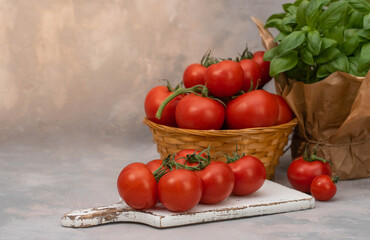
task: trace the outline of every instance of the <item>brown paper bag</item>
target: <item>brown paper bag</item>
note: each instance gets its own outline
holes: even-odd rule
[[[335,72],[323,80],[312,84],[306,84],[289,79],[283,75],[279,77],[279,82],[275,81],[276,91],[285,98],[295,114],[299,122],[298,126],[294,132],[291,151],[293,158],[303,154],[306,144],[309,151],[317,147],[317,155],[326,159],[333,163],[333,173],[337,175],[343,180],[370,177],[370,70],[366,77],[357,77],[341,72]],[[252,18],[259,29],[263,44],[267,51],[276,45],[273,41],[273,37],[258,19]]]

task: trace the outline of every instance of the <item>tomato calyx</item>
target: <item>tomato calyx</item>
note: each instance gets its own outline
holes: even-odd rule
[[[248,46],[248,44],[246,44],[246,46],[242,53],[238,55],[240,56],[238,57],[236,57],[235,61],[238,62],[239,62],[244,59],[252,59],[253,57],[253,53],[249,51]]]
[[[186,157],[181,157],[185,159],[185,160],[184,164],[175,161],[175,154],[172,154],[168,155],[164,160],[163,158],[162,164],[153,174],[157,182],[166,174],[171,171],[177,169],[183,169],[193,171],[199,171],[203,169],[210,164],[211,160],[210,161],[209,146],[208,148],[198,153],[195,151],[191,154],[186,155]],[[197,165],[191,166],[187,165],[187,163],[198,163]],[[205,157],[201,156],[205,153]]]
[[[227,159],[226,163],[233,163],[237,161],[241,158],[245,156],[245,153],[241,154],[238,154],[237,149],[237,144],[236,146],[236,151],[234,152],[232,152],[232,156],[230,156],[227,154],[225,154],[226,159]]]
[[[211,50],[207,50],[207,51],[203,56],[200,63],[201,63],[202,66],[207,67],[207,68],[213,64],[215,64],[219,62],[219,59],[215,58],[216,57],[211,56]]]
[[[307,148],[306,148],[304,153],[303,156],[302,156],[305,161],[310,162],[316,161],[320,161],[324,163],[329,163],[331,165],[333,164],[329,161],[323,158],[319,157],[315,154],[317,154],[317,147],[315,147],[313,151],[308,154],[307,152]]]

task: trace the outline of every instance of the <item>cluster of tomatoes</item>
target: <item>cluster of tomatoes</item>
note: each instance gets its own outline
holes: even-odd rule
[[[243,196],[251,194],[261,188],[266,178],[266,171],[262,162],[258,159],[252,156],[239,155],[235,154],[231,157],[227,155],[227,163],[219,161],[210,161],[209,153],[205,150],[201,152],[193,149],[184,149],[175,154],[164,159],[155,159],[145,164],[137,162],[127,165],[121,172],[117,181],[117,186],[119,194],[126,204],[135,209],[146,209],[154,207],[158,201],[167,209],[174,212],[181,212],[189,210],[194,207],[199,203],[208,204],[216,204],[223,201],[232,194],[234,195]]]
[[[207,55],[202,59],[201,64],[195,63],[190,65],[185,69],[183,77],[184,88],[179,87],[173,90],[170,86],[159,86],[155,87],[148,92],[145,101],[145,110],[147,118],[152,121],[159,124],[187,129],[208,130],[213,129],[217,130],[222,129],[238,129],[258,127],[265,127],[282,124],[290,121],[294,117],[289,106],[282,97],[268,92],[259,88],[271,80],[269,73],[269,62],[263,61],[264,51],[245,54],[246,50],[240,59],[232,60],[220,60]]]
[[[292,161],[288,168],[287,175],[289,181],[292,186],[297,190],[307,193],[311,193],[314,198],[320,201],[327,201],[334,197],[336,193],[337,189],[335,184],[338,180],[337,176],[332,178],[332,171],[330,163],[324,159],[317,157],[315,153],[309,155],[305,153],[304,156],[298,157]]]

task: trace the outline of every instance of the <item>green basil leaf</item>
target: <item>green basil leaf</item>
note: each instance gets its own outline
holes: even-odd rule
[[[278,50],[281,54],[297,48],[298,47],[305,41],[305,33],[302,31],[297,31],[291,33],[282,40],[278,46]]]
[[[366,29],[370,29],[370,14],[368,14],[364,16],[363,21],[363,28]]]
[[[279,30],[280,31],[282,31],[282,19],[270,19],[272,20],[268,20],[265,25],[265,28],[275,28]]]
[[[345,55],[341,53],[337,58],[328,63],[328,70],[332,73],[336,72],[337,71],[348,72],[349,70],[349,63],[348,59]]]
[[[310,0],[308,6],[307,4],[306,13],[306,19],[307,25],[311,27],[312,28],[316,28],[319,20],[319,4],[318,0]]]
[[[282,7],[283,9],[286,13],[290,11],[287,10],[292,6],[295,6],[291,3],[285,3],[287,4],[283,4]]]
[[[309,65],[313,66],[315,63],[313,56],[310,51],[306,50],[308,49],[303,48],[302,50],[301,48],[300,55],[301,59],[302,57],[303,62],[304,62]]]
[[[370,40],[370,29],[362,29],[357,32],[358,36],[359,36],[365,39]]]
[[[317,69],[316,77],[319,79],[321,79],[326,77],[330,75],[331,73],[329,69],[328,68],[328,64],[323,65],[319,66],[318,71]]]
[[[370,3],[368,1],[364,0],[347,0],[350,6],[357,11],[361,13],[366,14],[370,13]]]
[[[359,38],[355,35],[352,35],[352,37],[345,39],[342,45],[342,52],[346,55],[348,56],[354,53],[354,52],[357,48],[359,46],[360,42]]]
[[[364,15],[361,13],[357,11],[353,11],[350,16],[346,25],[347,28],[358,28],[362,29],[363,27]]]
[[[293,14],[291,15],[295,15],[297,12],[297,6],[293,5],[289,6],[287,9],[288,13]]]
[[[333,60],[339,56],[341,52],[340,51],[340,50],[334,47],[329,47],[331,48],[326,49],[321,53],[320,54],[317,59],[316,62],[320,64],[329,62]]]
[[[334,39],[338,44],[341,44],[343,42],[344,38],[343,34],[343,30],[337,26],[334,27],[329,30],[325,32],[324,36],[328,38]]]
[[[283,19],[286,15],[286,13],[275,13],[277,14],[272,14],[267,20],[266,22],[273,19]]]
[[[327,5],[331,2],[333,1],[331,0],[320,0],[318,4],[320,9],[325,6]]]
[[[279,42],[287,36],[288,35],[283,32],[281,32],[274,38],[274,42]]]
[[[322,12],[321,16],[320,14],[318,29],[325,30],[329,29],[336,25],[339,21],[343,19],[343,16],[347,10],[347,3],[344,1],[337,1],[339,2],[334,2],[330,4],[326,10]]]
[[[282,24],[283,26],[286,25],[293,25],[297,24],[296,20],[296,16],[294,15],[288,15],[282,20]]]
[[[307,47],[310,52],[315,56],[316,56],[319,54],[321,47],[322,42],[321,39],[320,34],[317,30],[313,30],[313,31],[308,32],[307,37]]]
[[[272,61],[272,60],[278,53],[278,48],[276,47],[273,48],[265,52],[263,58],[264,61]]]
[[[349,63],[349,74],[351,74],[355,76],[359,76],[357,71],[359,58],[354,57],[350,57],[349,59],[348,57]]]
[[[337,43],[334,39],[328,38],[322,37],[324,38],[320,38],[322,39],[321,51],[325,50],[326,49],[331,47],[335,47],[337,44]]]
[[[306,12],[307,6],[309,2],[306,0],[305,0],[301,2],[297,10],[296,17],[296,21],[300,26],[304,26],[307,25],[306,18]]]
[[[287,52],[277,56],[273,59],[272,60],[270,64],[270,76],[274,76],[278,75],[278,74],[289,70],[293,68],[297,65],[298,61],[298,55],[296,51],[291,51]]]
[[[307,0],[296,0],[293,4],[298,7],[299,7],[302,2]]]
[[[362,46],[361,52],[358,64],[358,72],[362,72],[365,71],[367,72],[370,68],[370,42]]]

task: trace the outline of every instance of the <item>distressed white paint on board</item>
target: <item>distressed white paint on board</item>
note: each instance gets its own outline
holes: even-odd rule
[[[253,194],[243,197],[231,196],[226,200],[221,203],[214,205],[208,205],[200,204],[189,211],[180,213],[171,212],[165,209],[162,205],[158,204],[155,208],[147,210],[139,211],[132,209],[122,202],[102,207],[78,210],[72,211],[64,215],[61,220],[62,226],[75,228],[88,227],[115,222],[134,222],[146,224],[154,227],[161,228],[216,221],[271,214],[308,209],[313,208],[315,202],[313,197],[286,187],[271,181],[266,180],[262,188]]]

